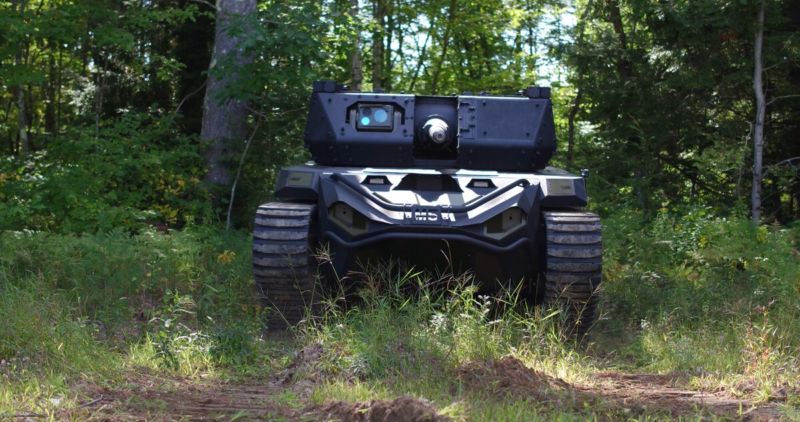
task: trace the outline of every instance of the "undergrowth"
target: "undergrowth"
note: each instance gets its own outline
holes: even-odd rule
[[[457,419],[486,419],[495,414],[510,420],[605,418],[627,417],[623,410],[590,405],[586,408],[493,395],[491,385],[475,389],[457,380],[464,366],[511,356],[544,375],[571,383],[589,383],[598,370],[610,367],[639,372],[677,373],[698,389],[723,390],[756,401],[779,400],[797,408],[800,373],[800,288],[799,227],[753,227],[745,219],[712,217],[701,209],[679,217],[664,213],[648,223],[625,211],[604,219],[604,280],[599,322],[583,345],[563,341],[559,327],[560,315],[556,309],[527,309],[517,304],[513,292],[493,298],[478,295],[468,275],[445,274],[434,277],[413,269],[401,271],[389,266],[369,269],[367,280],[345,307],[340,296],[331,297],[321,317],[296,328],[296,348],[321,347],[322,356],[309,373],[297,375],[315,379],[310,401],[388,399],[406,393],[433,400],[441,410]],[[293,361],[292,354],[264,328],[264,316],[253,296],[248,234],[192,226],[183,231],[166,233],[147,230],[135,235],[120,231],[94,235],[59,235],[43,232],[0,232],[0,416],[30,409],[51,416],[55,409],[79,405],[80,398],[72,393],[75,383],[115,385],[133,370],[197,377],[237,378],[270,377]]]
[[[128,369],[149,369],[187,375],[225,370],[219,376],[239,376],[257,365],[263,366],[263,328],[260,308],[251,293],[249,237],[241,232],[223,233],[215,229],[193,228],[184,231],[165,234],[150,230],[134,236],[121,231],[95,235],[61,235],[29,231],[0,233],[0,336],[0,415],[33,408],[45,412],[53,404],[43,398],[58,396],[59,407],[71,401],[69,385],[82,381],[113,383]]]
[[[314,376],[319,385],[312,395],[312,401],[320,404],[329,400],[364,401],[375,399],[389,399],[408,394],[436,401],[444,413],[457,419],[482,420],[546,420],[543,415],[555,412],[551,405],[520,397],[527,392],[498,399],[493,393],[492,385],[500,379],[486,379],[486,388],[474,388],[459,381],[461,373],[468,364],[497,361],[506,356],[512,356],[524,362],[528,367],[571,381],[585,381],[593,366],[587,356],[579,352],[576,344],[564,341],[557,309],[526,309],[511,291],[497,298],[480,295],[470,275],[445,274],[435,277],[415,270],[399,271],[392,264],[369,269],[370,282],[362,283],[352,307],[344,309],[329,303],[321,321],[302,326],[299,331],[300,342],[307,348],[322,346],[322,357],[305,376]],[[581,411],[566,408],[556,411],[563,416],[586,417]],[[447,284],[447,289],[436,288]]]
[[[797,401],[800,375],[800,273],[800,227],[763,226],[755,227],[746,219],[716,217],[702,208],[682,216],[660,215],[650,224],[644,225],[630,214],[621,213],[605,220],[604,306],[606,317],[595,331],[594,337],[604,350],[621,353],[626,364],[659,372],[682,372],[692,376],[698,386],[713,389],[723,386],[743,396],[752,396],[762,401],[788,395]]]

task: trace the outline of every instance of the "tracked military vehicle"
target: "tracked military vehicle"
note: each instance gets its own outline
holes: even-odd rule
[[[294,324],[301,320],[318,299],[317,248],[325,244],[333,272],[340,278],[353,269],[359,253],[416,253],[419,258],[449,254],[474,272],[480,284],[490,291],[500,286],[516,288],[531,302],[563,305],[573,332],[583,334],[593,322],[597,288],[601,280],[601,237],[599,216],[583,210],[587,203],[585,178],[546,166],[556,149],[553,114],[549,88],[530,87],[513,96],[473,95],[441,96],[356,92],[330,80],[313,83],[304,141],[314,161],[280,170],[274,195],[280,200],[263,204],[257,209],[253,237],[253,266],[256,285],[264,303],[272,309],[271,325]]]

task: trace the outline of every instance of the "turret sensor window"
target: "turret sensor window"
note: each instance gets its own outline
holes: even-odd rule
[[[393,107],[389,105],[359,105],[357,111],[356,128],[360,130],[393,131]]]

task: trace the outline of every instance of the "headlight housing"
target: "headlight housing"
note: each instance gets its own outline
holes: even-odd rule
[[[358,235],[366,232],[368,223],[366,217],[348,205],[342,202],[335,202],[328,210],[328,215],[331,220],[351,235]]]
[[[504,211],[486,222],[485,226],[486,236],[497,238],[502,238],[521,227],[525,225],[527,217],[524,211],[518,207],[514,207]]]

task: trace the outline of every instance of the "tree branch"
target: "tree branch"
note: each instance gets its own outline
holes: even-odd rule
[[[783,99],[800,97],[800,94],[789,94],[791,95],[787,95],[774,97],[766,104],[768,106],[779,100]]]
[[[800,161],[800,156],[795,156],[797,157],[793,157],[779,161],[779,162],[766,166],[765,165],[766,169],[764,172],[762,177],[765,178],[770,172],[773,168],[786,164],[788,164],[792,166],[792,167],[796,167],[791,163],[794,161]]]
[[[203,89],[206,87],[208,81],[207,77],[202,84],[195,90],[186,95],[180,102],[176,108],[173,113],[173,117],[177,114],[185,102],[190,98],[197,94]]]
[[[205,5],[206,5],[212,8],[215,12],[218,11],[218,7],[215,4],[208,0],[190,0],[190,1]]]
[[[703,189],[721,197],[725,197],[725,194],[713,188],[699,177],[699,173],[694,168],[694,173],[682,165],[677,161],[671,159],[660,154],[656,154],[656,158],[673,168]]]
[[[234,203],[237,185],[241,175],[244,164],[250,145],[258,131],[263,120],[258,120],[250,136],[247,140],[243,151],[239,161],[237,171],[232,184],[226,219],[226,231],[230,230],[231,224],[231,216]]]

